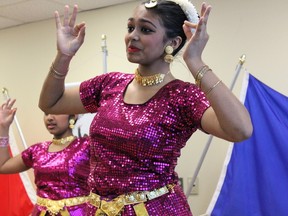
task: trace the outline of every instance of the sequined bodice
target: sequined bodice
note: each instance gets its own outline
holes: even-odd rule
[[[81,83],[80,92],[81,99],[86,109],[90,112],[97,112],[90,128],[91,144],[91,166],[92,170],[89,179],[89,183],[93,191],[98,194],[107,196],[112,195],[117,195],[133,191],[142,190],[150,190],[160,187],[169,183],[177,183],[177,175],[174,170],[177,163],[177,159],[180,155],[180,151],[194,132],[199,128],[202,115],[209,105],[204,95],[195,85],[178,80],[174,80],[159,90],[150,100],[143,104],[135,105],[125,103],[123,99],[124,91],[134,75],[114,72],[102,75]]]
[[[55,200],[72,197],[83,196],[89,194],[89,188],[87,184],[87,180],[89,173],[89,161],[90,155],[89,142],[87,138],[81,138],[75,140],[67,147],[61,151],[55,152],[49,152],[48,149],[51,141],[44,142],[33,145],[24,151],[22,153],[22,158],[26,166],[34,169],[35,179],[35,183],[37,187],[37,195],[43,198],[47,198]]]

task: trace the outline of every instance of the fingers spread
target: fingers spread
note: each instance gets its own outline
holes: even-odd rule
[[[76,5],[74,5],[73,11],[72,15],[70,19],[69,26],[72,27],[75,25],[77,13],[78,11],[78,6]]]
[[[11,100],[11,98],[8,102],[8,106],[10,110],[13,106],[16,100],[15,99]]]
[[[7,101],[3,103],[1,107],[3,111],[5,108],[6,110],[10,110],[13,106],[16,100],[14,98],[13,100],[9,98],[8,100],[7,98]]]
[[[69,23],[69,5],[65,5],[64,11],[63,26],[67,26]]]
[[[61,27],[61,23],[59,13],[58,11],[55,11],[54,15],[56,23],[56,27],[57,29]]]

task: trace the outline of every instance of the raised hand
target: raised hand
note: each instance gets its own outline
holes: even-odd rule
[[[12,122],[13,122],[15,114],[16,114],[16,108],[12,108],[16,100],[14,99],[9,99],[3,103],[0,108],[0,128],[1,130],[8,129]]]
[[[75,25],[78,8],[77,4],[74,6],[72,15],[71,16],[69,20],[69,7],[67,4],[64,9],[64,13],[63,22],[62,24],[61,21],[58,11],[55,11],[55,17],[57,32],[57,48],[59,52],[63,54],[68,56],[72,56],[76,54],[77,50],[80,48],[84,41],[85,33],[85,23],[83,22],[79,24]]]
[[[211,10],[211,6],[206,4],[207,3],[203,3],[201,8],[201,12],[200,17],[198,24],[193,23],[186,21],[185,22],[183,26],[183,28],[187,38],[187,46],[183,54],[183,58],[186,60],[191,60],[202,61],[202,53],[206,45],[209,38],[209,36],[207,32],[207,24],[209,15]],[[195,31],[191,31],[191,29],[193,30]]]

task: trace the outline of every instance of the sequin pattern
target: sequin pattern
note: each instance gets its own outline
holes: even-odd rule
[[[89,140],[88,138],[78,138],[70,143],[70,145],[61,151],[55,152],[49,152],[48,149],[51,142],[49,141],[36,144],[31,146],[22,152],[22,158],[26,166],[34,169],[35,179],[35,184],[37,188],[37,195],[43,198],[46,198],[54,200],[58,200],[71,197],[85,196],[89,195],[90,191],[87,183],[87,179],[90,171],[89,166],[90,151]],[[87,209],[87,204],[82,204],[78,206],[67,207],[68,210],[71,216],[86,215]],[[41,211],[46,208],[36,205],[35,206],[32,215],[33,216],[39,215]]]
[[[88,112],[97,112],[90,128],[91,144],[91,172],[88,182],[93,192],[108,198],[113,198],[119,195],[135,191],[149,191],[169,184],[178,182],[178,177],[175,169],[180,152],[193,133],[200,128],[200,120],[205,110],[210,106],[205,96],[198,87],[193,84],[177,80],[172,81],[163,87],[149,100],[143,104],[126,104],[123,99],[126,87],[132,80],[135,75],[116,72],[101,75],[81,83],[80,90],[80,97]],[[179,215],[184,216],[192,215],[182,190],[177,185],[175,190],[169,194],[147,202],[147,210],[151,216],[162,215]],[[132,207],[126,206],[122,215],[135,215]],[[93,209],[89,214],[93,215]]]

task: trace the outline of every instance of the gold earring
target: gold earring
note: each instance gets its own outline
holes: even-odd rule
[[[72,129],[74,128],[75,123],[75,119],[70,119],[69,122],[69,128]]]
[[[174,51],[172,46],[169,45],[165,47],[165,51],[166,55],[164,57],[164,61],[168,63],[172,63],[174,59],[173,54],[172,56],[173,51]]]

